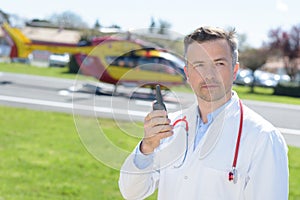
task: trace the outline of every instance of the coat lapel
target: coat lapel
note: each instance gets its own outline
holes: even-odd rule
[[[218,115],[213,121],[203,139],[204,140],[202,144],[204,144],[198,149],[200,152],[200,159],[204,159],[214,148],[218,142],[222,133],[223,133],[225,125],[225,123],[230,123],[230,119],[231,113],[233,113],[236,109],[235,105],[237,105],[238,101],[237,95],[233,96],[231,101]]]

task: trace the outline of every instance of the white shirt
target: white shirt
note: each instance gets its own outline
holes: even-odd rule
[[[185,199],[192,200],[197,199],[208,200],[288,200],[288,169],[287,146],[280,132],[264,119],[244,105],[244,112],[243,131],[240,144],[239,156],[237,163],[238,180],[236,184],[228,181],[228,174],[232,167],[232,163],[234,156],[235,147],[239,126],[239,119],[240,115],[237,95],[233,94],[232,100],[218,116],[214,120],[196,148],[192,151],[193,145],[189,145],[185,161],[181,167],[177,168],[182,161],[186,146],[186,135],[184,126],[179,125],[174,128],[174,135],[164,140],[160,146],[155,151],[152,164],[144,169],[137,168],[134,163],[135,150],[127,159],[123,165],[120,174],[119,185],[122,195],[127,199],[143,199],[150,195],[158,188],[158,199],[167,200]],[[188,143],[193,144],[195,138],[197,105],[194,105],[182,113],[176,113],[171,116],[173,122],[176,120],[186,116],[189,124],[189,132]]]

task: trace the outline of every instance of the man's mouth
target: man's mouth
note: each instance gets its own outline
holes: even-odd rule
[[[203,83],[205,84],[201,84],[201,88],[212,89],[220,87],[219,86],[219,84],[217,83]]]

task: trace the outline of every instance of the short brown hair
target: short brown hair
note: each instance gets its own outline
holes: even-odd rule
[[[206,27],[201,27],[197,29],[193,32],[185,37],[184,40],[184,52],[186,57],[186,55],[188,46],[195,41],[199,43],[220,39],[225,39],[228,43],[230,47],[232,56],[232,62],[233,68],[238,61],[238,42],[236,34],[235,29],[229,30],[230,31],[226,31],[223,29],[214,27],[204,26]]]

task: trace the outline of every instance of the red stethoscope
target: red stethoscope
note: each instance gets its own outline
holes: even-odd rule
[[[238,135],[236,143],[235,152],[233,161],[232,165],[232,169],[229,173],[228,175],[228,179],[229,181],[233,181],[233,183],[236,183],[237,181],[237,172],[236,167],[239,151],[241,137],[242,133],[243,125],[243,106],[241,101],[239,98],[240,114],[240,119],[239,126]]]
[[[234,184],[235,183],[237,182],[237,172],[236,168],[239,151],[241,137],[242,133],[243,125],[243,106],[241,101],[239,98],[240,116],[239,127],[238,134],[236,142],[234,157],[232,165],[232,169],[229,173],[228,175],[228,179],[231,183],[232,180]],[[174,127],[179,123],[181,122],[185,123],[186,137],[188,137],[188,132],[189,128],[188,123],[186,119],[186,116],[185,116],[181,119],[176,120],[173,124],[173,128]],[[184,157],[180,165],[173,167],[177,168],[181,167],[185,161],[187,155],[188,145],[188,139],[186,139],[186,149],[184,155]]]

